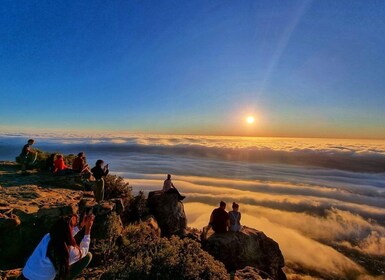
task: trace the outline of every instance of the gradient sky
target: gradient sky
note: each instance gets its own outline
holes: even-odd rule
[[[27,128],[39,130],[114,130],[135,132],[271,136],[385,138],[385,1],[327,1],[222,1],[85,1],[3,0],[0,8],[0,129],[20,131]],[[255,115],[257,120],[253,126],[247,126],[243,119],[249,114]]]

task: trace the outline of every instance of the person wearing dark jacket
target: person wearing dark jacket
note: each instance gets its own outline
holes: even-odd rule
[[[213,229],[216,233],[223,233],[227,232],[229,225],[229,215],[225,209],[226,209],[226,203],[223,201],[220,202],[220,207],[213,210],[212,214],[211,215],[209,225],[211,225]]]
[[[104,199],[104,177],[108,175],[109,171],[109,169],[108,164],[104,166],[104,161],[102,160],[97,160],[95,165],[96,166],[91,169],[91,171],[96,181],[95,180],[94,194],[96,202],[98,202]]]
[[[35,143],[34,139],[29,139],[26,145],[24,145],[21,152],[19,156],[21,164],[21,168],[24,173],[28,167],[34,164],[37,158],[37,152],[32,149],[32,145]]]

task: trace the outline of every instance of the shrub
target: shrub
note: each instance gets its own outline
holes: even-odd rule
[[[153,279],[166,280],[170,279],[180,280],[184,279],[188,280],[203,279],[229,279],[224,265],[220,262],[216,261],[211,255],[201,249],[200,244],[188,238],[182,239],[174,236],[169,239],[156,237],[148,233],[144,227],[140,225],[129,225],[125,230],[121,246],[115,258],[115,262],[108,271],[103,274],[101,279],[137,279],[148,280]]]
[[[105,178],[105,199],[120,198],[122,199],[124,207],[128,207],[129,204],[132,199],[132,188],[127,181],[124,180],[124,178],[114,175],[107,175]]]
[[[149,215],[149,210],[146,197],[143,191],[140,191],[137,195],[132,198],[129,204],[127,211],[123,217],[124,222],[136,222],[141,220]]]

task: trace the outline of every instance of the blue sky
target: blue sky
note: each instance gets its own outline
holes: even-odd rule
[[[28,128],[43,130],[109,130],[156,133],[210,134],[269,136],[385,138],[385,1],[128,1],[29,1],[2,1],[0,12],[0,128],[18,131]],[[244,118],[251,113],[257,120],[253,126],[245,126]]]

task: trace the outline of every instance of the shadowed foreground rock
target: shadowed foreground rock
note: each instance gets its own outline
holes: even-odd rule
[[[262,232],[248,227],[244,227],[241,232],[233,233],[234,232],[229,232],[221,234],[213,234],[206,239],[202,244],[203,248],[217,259],[223,262],[229,271],[233,271],[243,269],[247,266],[255,267],[269,275],[274,279],[282,280],[287,278],[282,270],[284,266],[284,259],[277,243]]]
[[[187,219],[184,211],[184,207],[182,202],[178,200],[178,195],[173,193],[169,194],[161,191],[154,191],[149,193],[148,198],[148,204],[150,212],[154,216],[158,223],[161,230],[162,236],[168,237],[174,235],[184,236],[186,231],[187,223]]]
[[[0,188],[0,269],[5,269],[23,266],[27,258],[44,235],[60,215],[66,215],[76,213],[77,209],[77,204],[81,196],[81,193],[63,189],[44,189],[34,185],[27,185],[18,187]]]
[[[24,266],[27,259],[45,234],[49,232],[50,228],[59,217],[77,213],[78,209],[93,208],[93,212],[96,216],[93,228],[91,234],[92,238],[91,249],[94,255],[92,265],[100,265],[103,261],[103,256],[111,243],[112,245],[121,232],[123,227],[119,215],[124,209],[121,199],[113,199],[96,204],[93,200],[92,192],[86,192],[74,191],[66,189],[55,189],[43,188],[33,185],[14,187],[0,188],[0,270],[11,269]],[[76,237],[80,239],[83,235],[80,232]]]

